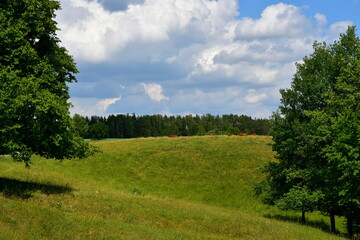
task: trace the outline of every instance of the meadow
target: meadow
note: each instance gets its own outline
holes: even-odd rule
[[[9,156],[0,156],[0,239],[173,239],[335,239],[345,239],[339,236],[328,234],[328,219],[317,213],[308,214],[309,227],[300,225],[300,214],[293,212],[284,212],[263,204],[253,196],[253,185],[264,177],[260,169],[267,161],[275,161],[270,145],[272,138],[264,136],[198,136],[200,137],[158,138],[141,138],[91,142],[102,151],[84,160],[65,160],[61,162],[33,156],[31,168],[25,168],[24,164],[13,162]],[[341,227],[341,219],[338,219],[338,227]]]

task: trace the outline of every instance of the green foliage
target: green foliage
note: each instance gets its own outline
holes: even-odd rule
[[[14,151],[10,152],[10,154],[13,159],[14,160],[20,162],[24,162],[22,161],[26,160],[25,163],[27,167],[29,167],[31,162],[30,161],[30,160],[32,153],[31,149],[26,148],[25,144],[24,146],[23,144],[21,147],[17,149],[19,151]]]
[[[347,219],[348,236],[352,237],[354,233],[353,225],[354,221],[360,214],[360,190],[358,186],[360,179],[360,81],[360,40],[355,33],[355,28],[349,28],[346,34],[342,34],[338,43],[333,46],[333,51],[337,52],[337,60],[341,68],[336,82],[334,86],[334,90],[327,95],[328,110],[319,114],[318,110],[311,113],[320,115],[324,127],[319,130],[320,136],[328,141],[327,145],[324,149],[324,153],[328,159],[329,163],[329,172],[332,176],[336,176],[336,184],[337,188],[336,193],[338,199],[338,203],[342,209],[342,213]],[[359,221],[355,224],[359,225]]]
[[[76,134],[76,135],[82,137],[80,138],[84,138],[88,135],[89,127],[89,126],[85,118],[85,117],[80,116],[79,114],[75,114],[73,117],[73,127]]]
[[[241,131],[237,128],[233,126],[231,126],[227,129],[227,133],[230,134],[235,134],[240,132]]]
[[[220,130],[217,128],[213,128],[215,129],[212,129],[206,132],[207,136],[209,134],[213,134],[217,135],[221,134]]]
[[[292,186],[290,181],[287,181],[286,173],[280,164],[276,162],[269,162],[262,168],[262,172],[266,174],[266,178],[258,183],[254,184],[254,195],[260,198],[263,203],[271,205],[274,205],[277,200],[278,200],[285,194],[289,191]]]
[[[205,129],[203,125],[198,125],[197,128],[196,134],[194,135],[201,136],[202,136],[206,134]]]
[[[69,56],[65,48],[59,46],[60,41],[56,35],[55,11],[61,9],[58,1],[32,0],[21,0],[17,1],[3,0],[0,6],[0,91],[0,154],[9,154],[19,161],[23,161],[28,165],[30,161],[31,154],[38,154],[48,158],[54,158],[59,159],[83,156],[74,149],[74,142],[79,141],[70,130],[71,126],[71,120],[69,112],[70,103],[68,102],[69,96],[67,83],[75,81],[74,73],[78,72],[71,56]]]
[[[360,180],[360,138],[360,40],[355,33],[355,27],[349,27],[346,33],[340,35],[340,40],[328,46],[324,43],[314,43],[314,53],[303,59],[303,63],[299,63],[290,89],[281,90],[282,104],[274,115],[272,133],[274,142],[273,149],[277,153],[278,163],[271,163],[266,169],[268,176],[263,188],[267,193],[267,200],[271,202],[280,202],[282,206],[296,207],[300,195],[304,195],[304,201],[315,193],[322,194],[322,201],[308,201],[313,209],[319,208],[324,214],[345,216],[347,220],[349,237],[353,235],[352,229],[353,219],[360,209],[360,191],[358,187]],[[302,186],[303,191],[299,191],[298,186]],[[284,188],[278,188],[280,184]]]
[[[258,135],[268,135],[269,131],[269,119],[254,119],[248,116],[242,115],[236,115],[230,114],[226,115],[216,116],[209,114],[202,115],[170,116],[156,114],[154,115],[147,115],[137,116],[134,114],[120,114],[116,115],[111,115],[107,117],[103,117],[93,116],[84,118],[89,125],[91,125],[97,122],[102,122],[109,128],[108,137],[113,138],[125,138],[148,137],[153,137],[173,135],[186,136],[201,136],[207,133],[228,134],[228,130],[233,134],[241,132],[246,132],[250,134],[254,133]],[[88,135],[91,139],[94,136]]]
[[[308,190],[305,186],[304,188],[300,187],[292,187],[283,197],[276,201],[276,206],[283,210],[289,210],[300,211],[304,214],[303,215],[302,223],[305,223],[305,212],[311,212],[317,209],[316,208],[316,207],[323,196],[323,194],[319,191],[312,192]]]
[[[108,127],[102,122],[97,122],[90,126],[89,132],[90,136],[91,136],[96,139],[99,139],[107,137],[108,133]]]

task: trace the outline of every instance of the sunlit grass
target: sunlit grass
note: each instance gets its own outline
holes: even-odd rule
[[[31,169],[27,169],[20,163],[15,163],[8,157],[0,155],[0,184],[6,185],[6,189],[0,186],[0,223],[0,239],[342,239],[312,227],[308,227],[286,221],[279,221],[268,217],[275,216],[285,219],[296,219],[299,214],[282,212],[260,203],[253,195],[252,185],[263,177],[259,169],[268,161],[273,160],[269,137],[255,136],[242,137],[214,136],[202,137],[156,138],[144,138],[115,141],[92,142],[103,151],[85,160],[61,162],[34,157]],[[328,220],[317,214],[313,214],[308,220],[312,222]],[[8,189],[11,184],[21,189],[15,192]]]

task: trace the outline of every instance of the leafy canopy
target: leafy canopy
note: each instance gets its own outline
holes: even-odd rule
[[[0,117],[0,154],[10,154],[15,160],[24,161],[28,166],[31,154],[38,154],[45,157],[58,159],[78,157],[83,157],[88,148],[72,131],[69,110],[71,105],[68,101],[69,96],[67,83],[76,81],[74,74],[78,72],[73,59],[64,47],[59,46],[60,41],[56,34],[57,28],[54,19],[56,10],[60,9],[59,2],[47,0],[3,0],[0,6]]]
[[[282,99],[278,112],[274,114],[272,133],[274,143],[273,147],[279,161],[268,164],[265,170],[268,174],[267,180],[258,186],[257,193],[262,196],[267,203],[276,203],[283,208],[297,210],[303,207],[302,211],[310,211],[317,209],[331,216],[338,215],[347,217],[349,236],[352,236],[352,225],[356,216],[360,215],[360,190],[358,186],[360,179],[360,40],[356,35],[355,26],[349,26],[347,33],[341,34],[339,40],[330,45],[314,42],[314,52],[308,57],[304,58],[302,63],[297,63],[297,71],[294,76],[290,89],[281,90]]]

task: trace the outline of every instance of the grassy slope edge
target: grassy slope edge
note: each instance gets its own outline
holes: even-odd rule
[[[263,216],[281,216],[288,219],[296,219],[298,214],[282,212],[262,204],[252,196],[252,184],[262,177],[259,168],[274,157],[269,145],[270,137],[252,136],[247,137],[205,136],[198,137],[129,139],[127,140],[93,143],[101,148],[103,152],[84,160],[58,162],[34,157],[32,169],[25,169],[22,164],[12,162],[9,157],[0,156],[0,239],[193,239],[343,239],[323,232],[319,229],[273,219]],[[323,218],[313,213],[309,222],[322,222]]]

